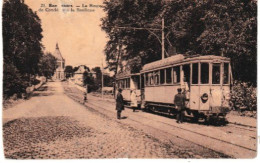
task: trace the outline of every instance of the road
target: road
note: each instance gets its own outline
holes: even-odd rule
[[[83,97],[83,93],[72,85],[65,82],[49,82],[33,94],[33,97],[29,100],[3,111],[3,122],[4,152],[6,158],[23,159],[41,158],[45,159],[52,158],[58,159],[81,158],[252,158],[256,156],[256,129],[233,125],[223,126],[225,127],[208,126],[186,122],[180,125],[176,123],[174,119],[168,117],[139,111],[133,113],[131,109],[127,109],[122,113],[123,119],[117,121],[115,107],[113,102],[109,101],[104,101],[97,97],[89,96],[87,104],[82,104]]]

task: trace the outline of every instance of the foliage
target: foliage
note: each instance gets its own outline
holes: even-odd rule
[[[84,86],[88,85],[88,92],[90,92],[98,89],[99,88],[95,85],[94,78],[88,71],[85,71],[83,74],[83,84]]]
[[[74,74],[74,70],[72,66],[71,65],[67,65],[65,68],[66,78],[72,77]]]
[[[235,81],[231,92],[231,100],[230,100],[232,108],[235,110],[245,110],[256,111],[257,107],[257,98],[256,89],[252,84],[252,83],[245,82]]]
[[[51,78],[54,74],[55,71],[57,67],[56,61],[58,60],[49,52],[47,53],[41,57],[39,64],[38,63],[39,69],[39,74],[45,76],[47,78]]]
[[[3,75],[3,92],[4,98],[7,98],[11,96],[16,93],[18,93],[25,92],[25,88],[29,85],[28,80],[29,79],[24,79],[26,76],[21,75],[21,74],[16,67],[12,64],[8,64],[4,63],[3,70],[4,68]]]
[[[107,87],[113,87],[113,82],[114,78],[108,75],[104,75],[104,86]]]
[[[95,85],[99,88],[100,86],[101,88],[102,79],[102,75],[101,68],[99,67],[96,67],[92,68],[92,71],[96,73],[96,78],[94,80]]]
[[[137,58],[142,60],[138,61],[142,64],[154,61],[160,59],[160,45],[158,40],[152,34],[145,30],[144,31],[134,30],[120,30],[113,27],[117,26],[121,26],[142,27],[150,24],[157,15],[160,14],[161,6],[161,0],[145,1],[147,0],[139,0],[125,1],[116,0],[112,1],[105,1],[105,10],[108,16],[102,19],[102,29],[107,32],[109,39],[105,50],[107,62],[111,71],[117,71],[117,64],[119,59],[124,60],[128,60],[133,59]],[[141,58],[138,57],[141,56]]]
[[[95,67],[91,70],[94,71],[96,74],[96,78],[94,79],[94,83],[97,89],[101,89],[102,81],[102,75],[101,68],[99,67]],[[108,75],[104,73],[103,76],[103,81],[104,87],[112,87],[113,85],[113,77],[111,77]]]
[[[24,92],[26,87],[30,84],[32,78],[30,77],[35,75],[39,72],[38,65],[40,59],[42,55],[42,44],[41,46],[42,32],[41,23],[39,17],[25,4],[23,0],[5,0],[3,4],[2,18],[3,26],[3,48],[4,70],[4,74],[3,78],[4,84],[4,96],[10,96],[15,93],[19,93]]]
[[[171,46],[176,47],[178,53],[186,54],[217,55],[223,55],[231,58],[233,74],[235,79],[243,81],[249,81],[256,85],[256,53],[257,1],[251,0],[207,0],[188,1],[176,0],[170,1],[152,0],[148,1],[144,0],[127,0],[123,1],[119,0],[106,0],[104,3],[105,6],[104,11],[108,14],[102,20],[102,28],[108,35],[109,40],[105,48],[106,60],[110,70],[117,71],[118,67],[126,67],[133,72],[138,72],[144,64],[161,59],[161,46],[159,38],[161,38],[161,31],[149,30],[148,28],[161,29],[162,15],[165,21],[165,44],[166,49]],[[127,27],[146,28],[143,30],[135,30]],[[123,61],[126,61],[126,65],[122,65]],[[118,26],[127,28],[117,28]]]

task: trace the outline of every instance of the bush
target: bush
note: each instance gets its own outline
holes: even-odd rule
[[[245,110],[256,111],[257,109],[257,102],[256,87],[254,87],[251,83],[247,82],[234,81],[234,84],[231,91],[231,105],[233,110],[239,110],[237,111]]]
[[[4,98],[7,98],[17,93],[19,94],[24,93],[26,88],[29,84],[29,83],[26,79],[27,77],[20,74],[20,73],[17,69],[13,64],[4,64],[3,79],[3,92]]]

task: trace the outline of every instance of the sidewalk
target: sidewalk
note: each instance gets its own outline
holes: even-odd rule
[[[227,117],[226,117],[229,122],[232,123],[245,126],[250,126],[256,128],[257,126],[257,119],[249,117],[245,117],[237,115],[229,114],[227,114]]]

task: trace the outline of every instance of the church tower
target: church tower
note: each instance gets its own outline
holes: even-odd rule
[[[55,52],[53,54],[54,56],[57,60],[57,68],[54,74],[53,78],[56,80],[61,80],[65,79],[65,60],[63,58],[59,49],[58,43],[57,42]]]

